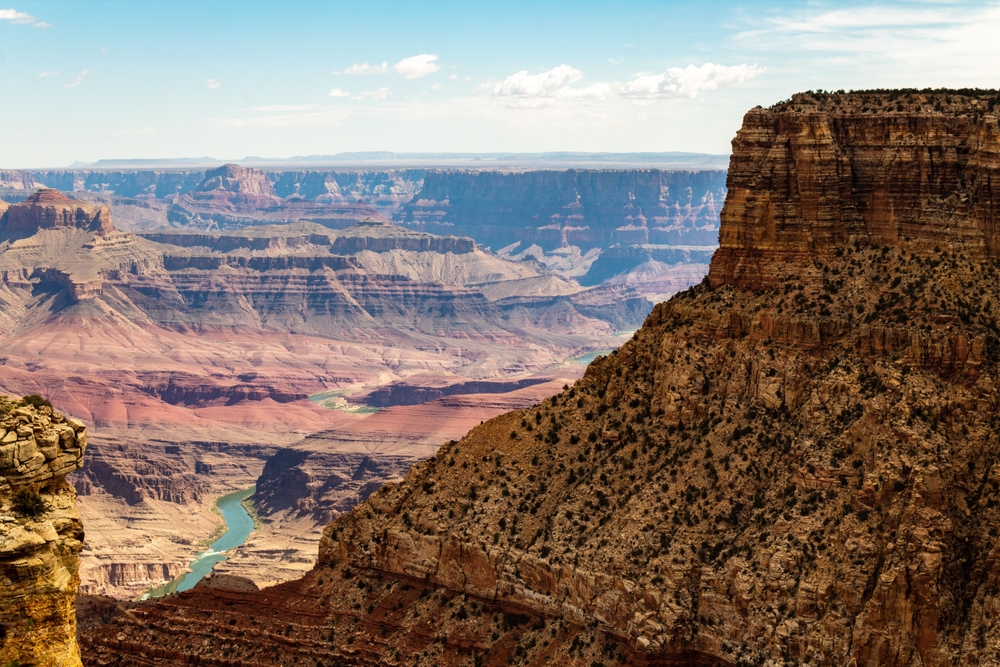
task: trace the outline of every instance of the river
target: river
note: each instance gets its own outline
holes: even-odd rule
[[[190,571],[161,586],[146,592],[141,599],[162,596],[191,589],[203,578],[211,572],[215,565],[225,560],[228,556],[228,552],[244,543],[254,528],[254,521],[241,503],[255,492],[255,486],[248,489],[233,492],[219,498],[216,502],[227,527],[226,532],[212,543],[206,551],[198,553],[189,566]]]

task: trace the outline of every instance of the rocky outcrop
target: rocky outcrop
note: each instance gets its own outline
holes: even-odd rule
[[[41,229],[73,228],[84,229],[104,236],[115,231],[108,208],[72,200],[58,190],[42,188],[22,202],[9,207],[2,215],[2,223],[8,234],[32,234]]]
[[[864,91],[843,95],[805,93],[768,109],[758,108],[749,111],[735,139],[727,184],[729,195],[721,218],[720,251],[713,260],[709,277],[713,285],[732,284],[749,287],[771,286],[780,282],[788,264],[800,270],[815,261],[824,261],[847,242],[875,243],[895,247],[916,246],[924,251],[947,244],[961,243],[968,254],[997,257],[1000,240],[997,223],[1000,194],[1000,133],[995,106],[996,92]]]
[[[82,422],[62,416],[46,406],[37,408],[0,397],[0,425],[6,435],[0,436],[0,599],[0,663],[70,666],[80,664],[76,635],[75,602],[79,583],[78,566],[83,543],[83,528],[75,504],[75,493],[66,480],[67,474],[81,467],[86,445],[86,428]]]
[[[308,515],[322,523],[328,522],[366,499],[387,482],[401,479],[406,470],[414,461],[412,457],[328,451],[310,448],[307,440],[304,445],[279,451],[266,462],[257,483],[253,501],[260,515],[266,517],[282,512],[290,511],[295,514]],[[322,439],[324,434],[317,434],[314,439]]]

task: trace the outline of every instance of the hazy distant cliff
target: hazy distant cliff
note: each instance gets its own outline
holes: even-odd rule
[[[661,244],[713,245],[716,241],[718,217],[725,195],[725,171],[686,172],[653,170],[572,170],[564,171],[501,172],[436,171],[428,173],[421,189],[396,217],[407,226],[437,233],[457,233],[471,236],[480,243],[497,249],[519,241],[525,246],[535,243],[547,251],[563,245],[577,246],[583,251],[614,244]]]

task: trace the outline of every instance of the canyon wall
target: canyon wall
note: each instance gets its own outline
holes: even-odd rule
[[[725,171],[675,171],[644,169],[501,171],[496,170],[268,171],[231,164],[203,171],[0,171],[0,193],[13,201],[42,184],[75,193],[78,198],[109,206],[121,228],[136,231],[168,227],[223,231],[261,224],[309,220],[339,230],[369,219],[390,220],[408,228],[448,236],[465,237],[510,259],[541,263],[550,271],[589,286],[609,278],[643,277],[630,282],[647,297],[661,299],[697,281],[705,269],[701,256],[709,254],[717,242],[719,209],[725,196]],[[670,256],[670,263],[653,256]]]
[[[14,189],[32,189],[45,186],[67,192],[104,192],[122,197],[152,196],[162,199],[195,191],[214,173],[231,166],[227,165],[216,169],[172,170],[0,170],[0,187]],[[282,198],[297,195],[310,200],[326,195],[360,198],[373,196],[385,198],[408,194],[424,177],[427,170],[353,171],[313,170],[291,171],[269,171],[254,169],[263,173],[274,194]]]
[[[82,422],[61,415],[47,406],[35,407],[0,396],[0,428],[5,433],[0,438],[0,663],[68,667],[81,664],[77,645],[75,607],[79,577],[79,555],[83,547],[83,529],[75,502],[76,495],[65,476],[81,467],[87,442],[86,428]]]

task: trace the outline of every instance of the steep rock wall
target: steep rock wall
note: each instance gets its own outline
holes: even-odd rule
[[[720,250],[713,259],[709,276],[713,285],[732,284],[748,287],[769,286],[779,282],[784,264],[799,266],[827,257],[846,241],[899,246],[911,241],[925,251],[939,245],[960,243],[971,254],[996,256],[1000,248],[1000,130],[991,95],[864,92],[839,96],[803,94],[768,109],[756,108],[747,113],[735,140],[727,184],[729,194],[721,216]]]
[[[0,422],[4,435],[0,437],[0,663],[68,667],[81,664],[77,647],[75,606],[79,577],[79,555],[83,547],[83,529],[75,503],[75,491],[66,481],[67,474],[81,467],[86,445],[86,429],[83,422],[54,413],[49,407],[36,408],[17,404],[0,397]]]

